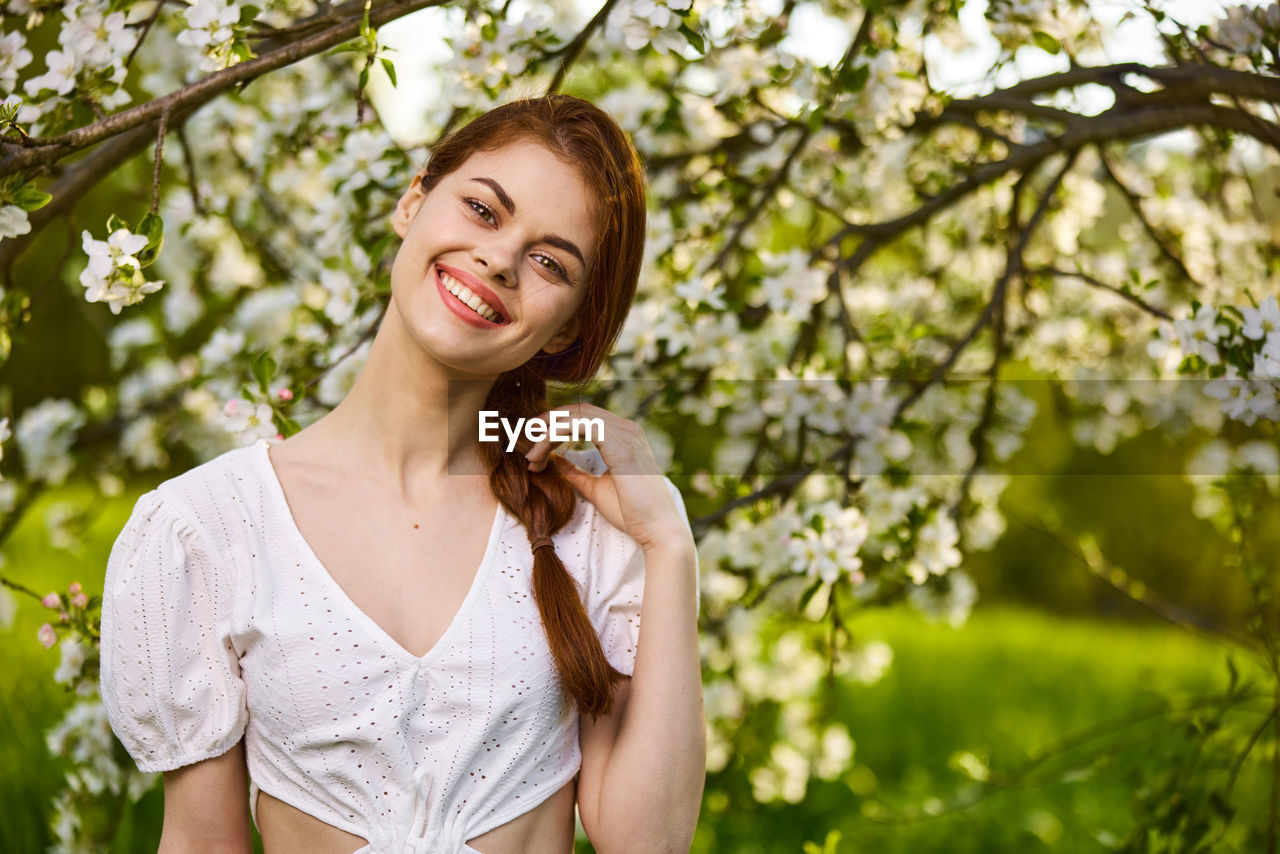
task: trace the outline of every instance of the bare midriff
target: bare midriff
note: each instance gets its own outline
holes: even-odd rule
[[[500,826],[467,841],[468,845],[483,854],[545,854],[552,852],[572,853],[574,838],[574,805],[576,801],[576,777],[535,808]],[[351,854],[368,844],[365,839],[337,828],[260,790],[256,806],[257,822],[265,854]]]

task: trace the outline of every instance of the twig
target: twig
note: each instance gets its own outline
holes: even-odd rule
[[[1269,713],[1251,735],[1242,751],[1238,754],[1232,766],[1222,800],[1229,803],[1234,786],[1245,761],[1266,728],[1276,717],[1280,709],[1280,705],[1272,707]],[[1205,851],[1211,850],[1220,841],[1232,824],[1235,815],[1234,811],[1229,813],[1217,835],[1204,846]]]
[[[1142,310],[1152,315],[1167,321],[1173,321],[1172,315],[1164,309],[1151,305],[1135,294],[1102,281],[1091,275],[1079,270],[1073,271],[1063,270],[1051,267],[1040,267],[1026,271],[1033,275],[1045,275],[1064,278],[1075,278],[1093,287],[1111,292],[1130,302]]]
[[[1068,545],[1063,534],[1051,530],[1044,524],[1036,524],[1016,514],[1010,513],[1012,517],[1028,528],[1042,534],[1057,543],[1065,551],[1086,567],[1092,574],[1123,595],[1171,623],[1196,634],[1200,634],[1218,641],[1226,641],[1246,649],[1255,649],[1252,639],[1237,635],[1197,615],[1158,595],[1145,583],[1140,590],[1134,589],[1120,570],[1108,571],[1100,555],[1091,557],[1080,552]]]
[[[198,182],[193,153],[185,133],[185,124],[179,124],[175,131],[182,149],[185,170],[194,212],[202,217],[207,214],[199,194]]]
[[[169,110],[165,109],[161,114],[155,144],[152,194],[150,208],[150,213],[154,215],[158,212],[160,181],[165,137],[170,115]]]
[[[568,73],[569,67],[577,61],[594,31],[604,24],[618,0],[607,0],[578,34],[567,44],[560,48],[546,53],[544,58],[549,59],[564,54],[555,74],[547,87],[545,94],[549,95],[558,91]]]
[[[1185,263],[1157,230],[1144,211],[1139,198],[1120,177],[1103,147],[1099,146],[1098,151],[1104,170],[1111,181],[1119,190],[1146,233],[1156,245],[1162,257],[1166,259],[1182,277],[1198,289],[1203,290],[1203,287],[1191,274]]]
[[[1026,245],[1035,232],[1065,176],[1073,166],[1079,149],[1069,152],[1063,166],[1054,177],[1049,186],[1041,197],[1035,210],[1008,253],[1005,268],[982,312],[962,338],[951,349],[946,357],[933,369],[929,378],[917,386],[900,401],[894,412],[895,420],[921,396],[927,388],[939,380],[952,366],[963,352],[993,317],[998,304],[1002,301],[1010,279],[1021,272],[1023,255]],[[1022,185],[1030,174],[1025,172],[1018,185]],[[1015,192],[1015,210],[1019,193]]]
[[[156,4],[154,9],[144,23],[143,28],[134,46],[128,55],[123,65],[125,69],[129,69],[134,58],[139,51],[160,14],[165,4],[164,0],[156,0]]]

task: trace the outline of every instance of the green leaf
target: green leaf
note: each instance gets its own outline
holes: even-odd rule
[[[259,7],[253,6],[242,7],[240,17],[238,21],[238,26],[246,26],[254,22],[258,15],[261,11]]]
[[[869,79],[870,71],[870,65],[864,65],[853,67],[846,65],[839,71],[838,82],[840,88],[848,92],[858,92],[864,89]]]
[[[124,229],[132,231],[127,221],[113,213],[109,217],[107,223],[107,233],[109,235],[120,229]]]
[[[682,22],[678,28],[679,32],[683,35],[691,46],[701,54],[706,54],[705,40],[701,34],[687,25],[687,23]]]
[[[159,245],[163,241],[164,227],[163,220],[159,215],[152,213],[147,213],[140,222],[138,228],[137,233],[148,238],[148,247],[154,247]]]
[[[148,213],[139,224],[137,233],[146,237],[148,241],[146,247],[138,252],[136,256],[141,268],[149,266],[156,260],[163,246],[164,228],[163,221],[159,215]]]
[[[263,392],[267,392],[270,379],[275,375],[277,368],[277,363],[268,351],[263,351],[252,361],[252,372]]]
[[[356,42],[351,42],[336,47],[328,51],[326,55],[330,56],[346,52],[359,52],[363,53],[367,51],[364,45]]]
[[[1040,31],[1035,31],[1031,36],[1038,47],[1050,54],[1055,55],[1061,52],[1061,46],[1057,39],[1047,33]]]
[[[394,63],[389,59],[384,57],[380,60],[383,68],[394,89],[397,85],[397,81]]]
[[[1192,354],[1185,357],[1179,365],[1176,372],[1180,374],[1193,373],[1197,373],[1204,370],[1207,364],[1203,358],[1198,354]]]
[[[13,203],[27,212],[36,210],[46,205],[52,199],[52,195],[41,191],[28,184],[21,187],[13,196]]]
[[[821,588],[824,582],[821,578],[818,578],[805,590],[800,599],[798,610],[803,611],[804,609]]]
[[[394,232],[389,231],[377,240],[368,251],[368,255],[372,264],[377,265],[384,255],[386,251],[395,237]]]
[[[366,88],[368,82],[369,72],[369,66],[365,65],[361,70],[359,77],[358,87],[362,90]]]
[[[820,108],[812,111],[805,119],[806,125],[811,133],[816,133],[823,125],[825,121],[825,110]]]
[[[299,432],[301,428],[297,421],[279,413],[276,418],[282,434],[287,438]]]

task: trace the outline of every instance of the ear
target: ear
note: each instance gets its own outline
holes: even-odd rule
[[[419,172],[415,176],[411,185],[401,197],[397,203],[392,218],[393,227],[397,235],[403,240],[406,236],[414,216],[426,197],[422,184],[423,173]]]
[[[548,355],[553,355],[564,351],[578,339],[580,332],[580,322],[576,312],[541,350]]]

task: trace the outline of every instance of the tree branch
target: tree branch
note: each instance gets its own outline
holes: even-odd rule
[[[0,176],[47,166],[78,150],[157,119],[164,113],[202,105],[235,86],[245,84],[267,73],[297,62],[358,36],[364,5],[362,0],[349,0],[337,8],[344,16],[342,22],[316,34],[259,55],[255,58],[214,73],[160,98],[114,114],[98,122],[55,137],[29,139],[19,146],[9,142],[0,142],[0,150],[9,152],[0,161]],[[370,12],[370,24],[375,27],[425,7],[440,5],[444,0],[385,0]]]

